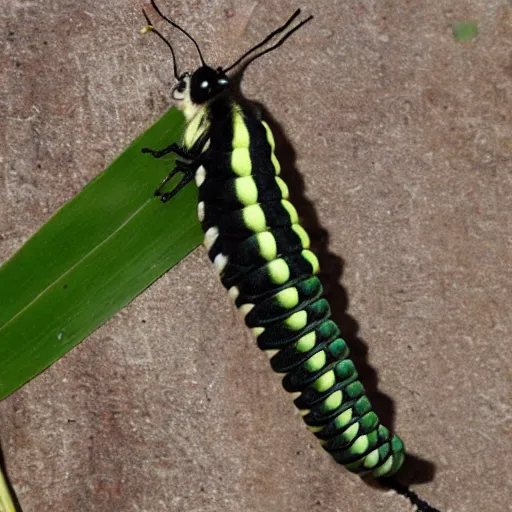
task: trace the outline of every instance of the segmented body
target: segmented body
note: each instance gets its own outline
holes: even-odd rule
[[[223,284],[255,336],[260,349],[271,353],[271,364],[274,371],[285,374],[283,384],[285,389],[299,396],[294,400],[308,427],[337,461],[356,473],[370,473],[376,477],[392,475],[401,465],[404,459],[403,442],[380,423],[366,395],[353,363],[349,358],[349,350],[336,324],[331,320],[329,304],[322,296],[322,286],[316,275],[320,267],[317,258],[311,251],[308,235],[300,225],[296,210],[289,201],[287,186],[280,177],[280,165],[274,153],[274,139],[269,126],[244,109],[228,95],[222,95],[194,112],[185,112],[188,122],[182,144],[186,150],[197,157],[196,182],[199,188],[198,215],[205,233],[204,243],[210,258],[218,269]]]

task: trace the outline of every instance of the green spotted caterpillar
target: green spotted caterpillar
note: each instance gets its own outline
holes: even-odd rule
[[[270,353],[272,369],[284,375],[283,384],[286,390],[297,395],[295,403],[308,427],[336,461],[355,473],[383,477],[393,475],[404,462],[404,447],[402,441],[381,424],[366,395],[339,329],[331,318],[330,308],[318,276],[319,266],[317,258],[311,250],[308,234],[300,224],[297,212],[289,200],[288,187],[280,176],[280,164],[275,155],[275,141],[269,125],[236,100],[231,90],[228,72],[240,65],[244,65],[281,45],[289,36],[312,18],[307,18],[286,31],[300,13],[300,9],[283,25],[225,69],[206,66],[198,44],[187,32],[161,13],[152,0],[153,7],[160,16],[191,39],[199,54],[201,66],[192,73],[178,73],[174,51],[170,43],[154,28],[144,11],[148,25],[143,31],[152,30],[167,44],[172,53],[176,83],[171,94],[187,120],[182,142],[160,150],[142,149],[157,158],[173,152],[179,157],[176,166],[155,193],[165,203],[194,178],[199,189],[198,216],[205,234],[204,243],[225,287],[257,340],[259,348]],[[163,192],[162,187],[179,172],[183,178],[171,192]],[[261,49],[281,33],[280,39],[269,47]]]

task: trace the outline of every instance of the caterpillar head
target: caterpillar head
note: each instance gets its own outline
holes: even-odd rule
[[[229,84],[229,80],[227,76],[220,67],[216,70],[208,66],[204,65],[192,73],[185,73],[180,76],[177,83],[172,90],[172,98],[179,102],[190,102],[196,105],[200,105],[209,101],[225,90]]]
[[[277,35],[283,33],[301,12],[298,8],[285,24],[272,32],[262,41],[246,52],[230,66],[224,69],[220,67],[214,69],[206,64],[198,44],[192,36],[176,23],[161,13],[154,0],[151,0],[151,4],[160,17],[187,36],[195,46],[202,64],[196,71],[178,74],[175,52],[170,42],[153,27],[147,13],[142,10],[148,24],[141,32],[152,31],[162,39],[170,49],[172,54],[174,73],[177,83],[172,90],[172,97],[178,102],[178,106],[185,112],[185,116],[189,118],[199,109],[226,89],[229,85],[227,72],[243,62],[245,67],[254,60],[279,46],[295,31],[310,20],[311,16],[302,21],[289,30],[274,44],[256,54],[253,53],[264,46]]]

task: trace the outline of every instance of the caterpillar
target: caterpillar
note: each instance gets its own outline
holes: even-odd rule
[[[174,49],[167,39],[153,27],[147,13],[143,10],[148,25],[140,32],[152,31],[164,41],[171,50],[176,84],[172,90],[172,97],[184,114],[186,125],[181,142],[159,150],[143,148],[143,152],[159,158],[171,153],[177,154],[177,164],[154,193],[165,204],[194,178],[198,188],[198,217],[204,232],[204,243],[209,257],[219,272],[221,281],[254,335],[259,348],[269,353],[272,370],[284,375],[282,383],[287,391],[296,395],[294,402],[309,429],[336,461],[354,473],[369,474],[377,478],[393,475],[403,463],[405,455],[403,442],[380,422],[372,407],[349,354],[349,349],[334,321],[319,278],[319,261],[311,250],[308,234],[300,224],[297,211],[290,201],[288,187],[280,175],[280,163],[276,157],[274,136],[268,124],[235,98],[231,86],[230,71],[249,63],[279,46],[303,25],[311,20],[311,16],[293,25],[300,13],[300,8],[282,25],[226,68],[212,68],[206,64],[198,44],[185,30],[163,14],[152,0],[151,4],[159,16],[186,35],[195,45],[201,64],[195,71],[179,74]],[[177,174],[183,175],[173,191],[163,192],[164,186]],[[264,47],[278,36],[278,41]]]

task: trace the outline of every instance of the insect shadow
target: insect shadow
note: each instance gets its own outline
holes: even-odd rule
[[[344,262],[342,258],[329,251],[329,233],[320,223],[313,203],[306,197],[304,181],[296,166],[296,152],[287,137],[284,129],[263,104],[249,100],[243,96],[240,86],[248,61],[231,79],[231,91],[236,100],[248,108],[255,109],[269,125],[274,135],[276,156],[281,165],[281,174],[288,186],[292,203],[296,206],[303,226],[310,236],[312,248],[320,262],[320,279],[324,287],[324,293],[331,307],[333,319],[338,326],[351,351],[351,357],[358,371],[360,379],[374,408],[382,423],[394,432],[394,402],[390,397],[378,390],[378,373],[368,362],[368,345],[359,335],[359,326],[356,320],[348,313],[349,299],[346,291],[340,283],[343,274]],[[395,478],[405,486],[433,481],[435,473],[435,465],[429,461],[406,451],[406,458]],[[364,478],[365,482],[372,486],[381,487],[373,478]]]

